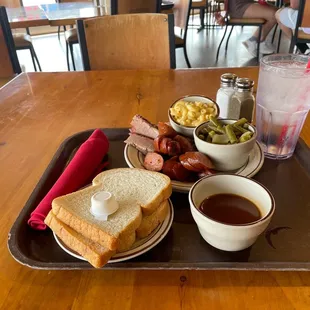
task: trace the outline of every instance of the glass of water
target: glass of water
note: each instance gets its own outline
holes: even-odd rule
[[[266,158],[279,159],[286,159],[292,156],[302,128],[310,107],[310,70],[305,68],[310,60],[310,56],[287,54],[280,55],[272,55],[263,57],[261,61],[260,67],[258,87],[256,101],[256,123],[258,135],[258,140],[263,147]]]

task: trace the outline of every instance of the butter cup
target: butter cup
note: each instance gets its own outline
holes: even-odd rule
[[[99,191],[91,197],[91,206],[90,211],[91,213],[96,219],[105,221],[108,220],[108,216],[116,212],[117,211],[119,206],[112,193],[105,191]]]

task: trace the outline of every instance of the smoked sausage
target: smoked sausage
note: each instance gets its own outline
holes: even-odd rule
[[[173,180],[181,181],[183,182],[187,180],[190,176],[190,171],[184,168],[180,162],[178,161],[178,157],[176,156],[177,157],[172,157],[172,158],[164,162],[163,169],[163,173],[170,177]]]
[[[187,138],[180,135],[176,135],[173,139],[179,143],[181,147],[181,151],[182,153],[191,152],[195,150],[193,143]]]
[[[191,171],[200,172],[202,172],[213,168],[213,166],[211,160],[205,155],[199,152],[185,152],[187,153],[181,155],[179,159],[180,159],[181,164],[187,169]]]
[[[158,122],[158,127],[159,135],[164,135],[164,136],[173,138],[174,137],[178,134],[177,133],[169,124],[162,122]]]
[[[148,170],[153,171],[157,171],[157,172],[161,171],[163,167],[164,161],[163,157],[161,155],[154,152],[149,152],[151,153],[147,153],[144,159],[144,167]]]

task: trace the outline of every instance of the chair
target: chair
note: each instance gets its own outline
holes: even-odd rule
[[[175,49],[173,37],[173,16],[162,14],[122,14],[77,21],[77,27],[79,40],[83,62],[84,70],[108,70],[119,69],[123,70],[132,69],[164,69],[175,68]]]
[[[192,14],[195,10],[199,10],[200,20],[200,29],[199,27],[198,32],[203,29],[204,29],[204,23],[205,13],[207,6],[207,4],[208,0],[192,0],[192,3],[191,8]]]
[[[231,29],[227,39],[225,48],[225,52],[227,52],[229,40],[231,36],[233,30],[235,26],[255,26],[259,27],[259,35],[257,51],[257,60],[259,60],[260,41],[262,30],[262,26],[264,25],[265,21],[264,19],[256,18],[239,18],[241,19],[234,18],[230,18],[229,13],[229,1],[225,0],[225,7],[227,14],[226,12],[225,21],[225,29],[224,34],[218,48],[216,57],[216,61],[218,60],[220,49],[223,42],[225,38],[227,32],[228,26],[231,26]]]
[[[0,9],[0,78],[11,78],[16,74],[20,74],[21,70],[20,65],[18,60],[10,27],[5,7],[1,6]]]
[[[151,0],[153,1],[147,0],[111,0],[111,14],[113,15],[122,14],[143,13],[160,13],[161,9],[161,0]]]
[[[63,3],[78,2],[92,2],[92,0],[55,0],[57,4],[58,3]],[[60,36],[61,26],[58,26],[58,38],[60,41]],[[62,25],[64,33],[68,30],[67,29],[65,25]]]
[[[36,54],[33,46],[31,37],[29,34],[25,33],[13,33],[13,39],[15,46],[16,50],[20,50],[29,49],[35,71],[37,71],[35,60],[37,63],[40,71],[42,71],[41,68],[38,58]],[[1,0],[1,5],[4,4],[9,4],[8,7],[12,7],[21,6],[15,1],[5,1]]]
[[[296,44],[301,43],[310,43],[310,34],[303,31],[302,28],[310,28],[310,1],[302,0],[300,0],[300,4],[297,21],[295,30],[293,34],[291,42],[289,51],[292,53]]]
[[[36,62],[40,71],[42,71],[39,61],[33,46],[31,36],[25,33],[15,33],[17,34],[13,34],[13,37],[16,50],[24,50],[26,49],[30,51],[30,53],[35,71],[37,71]]]
[[[70,50],[71,59],[74,72],[76,69],[74,58],[73,49],[73,45],[78,43],[78,41],[77,30],[71,26],[71,29],[67,30],[65,25],[63,25],[64,34],[66,43],[66,59],[67,63],[68,71],[70,71],[69,52]],[[92,0],[56,0],[57,3],[80,2],[92,2]],[[58,39],[60,39],[60,34],[61,26],[58,26]]]
[[[159,13],[161,9],[161,0],[144,1],[146,0],[111,0],[111,14],[114,15],[121,14],[144,13]],[[68,71],[70,71],[69,57],[69,51],[70,51],[73,69],[76,70],[73,52],[73,45],[78,43],[77,29],[71,29],[65,32],[66,46],[66,55],[67,61]],[[73,1],[75,0],[64,0],[69,2]]]
[[[175,47],[178,48],[183,48],[184,54],[184,55],[188,68],[192,68],[188,58],[186,46],[187,36],[188,25],[190,14],[190,9],[192,6],[192,0],[175,0],[173,9],[175,26],[179,28],[181,31],[181,35],[175,35]]]

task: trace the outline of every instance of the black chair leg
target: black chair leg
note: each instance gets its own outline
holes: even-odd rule
[[[39,70],[42,71],[41,65],[40,64],[36,53],[34,49],[35,48],[32,48],[33,54],[34,57],[38,65]]]
[[[204,30],[204,21],[205,9],[203,8],[199,8],[200,20],[200,27],[199,27],[197,32],[200,32],[203,28]]]
[[[279,33],[278,41],[277,48],[277,53],[279,53],[281,43],[282,31],[280,28]]]
[[[70,71],[69,55],[69,45],[66,41],[66,58],[68,71]]]
[[[231,30],[227,39],[225,48],[225,52],[227,52],[228,46],[229,41],[234,28],[234,26],[231,26]]]
[[[34,68],[34,69],[37,73],[37,68],[35,62],[34,55],[34,51],[32,47],[29,48],[30,52],[30,53],[32,60]]]
[[[58,40],[60,40],[60,31],[61,27],[59,25],[58,27]]]
[[[69,41],[69,46],[71,57],[73,68],[74,71],[76,71],[75,63],[74,58],[73,47],[73,43],[72,45]]]
[[[187,53],[186,44],[185,44],[183,48],[184,54],[184,55],[188,68],[191,68],[191,65],[189,61]]]
[[[224,34],[218,48],[216,58],[216,62],[218,60],[220,49],[226,35],[228,27],[228,26],[227,24],[224,32]]]
[[[289,53],[293,53],[296,42],[294,35],[291,40],[289,51]]]
[[[271,42],[274,43],[275,36],[278,26],[278,24],[276,24],[273,34]]]
[[[257,60],[259,63],[260,48],[261,37],[262,31],[262,26],[260,26],[259,29],[258,43],[257,46]]]

